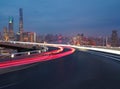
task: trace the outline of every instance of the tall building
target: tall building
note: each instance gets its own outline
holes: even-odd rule
[[[19,33],[23,33],[23,9],[21,7],[19,10]]]
[[[16,41],[20,41],[20,33],[18,31],[15,35],[15,39]]]
[[[19,29],[20,37],[20,41],[23,41],[22,37],[23,39],[22,35],[24,31],[23,28],[23,9],[21,7],[19,10]]]
[[[9,34],[9,40],[13,40],[12,41],[14,40],[14,36],[13,25],[13,17],[9,17],[9,21],[8,26],[9,32],[8,30]]]
[[[0,40],[2,40],[2,36],[0,31]]]
[[[9,37],[7,27],[4,27],[3,30],[3,39],[4,41],[8,41],[9,39]]]
[[[23,32],[22,34],[22,38],[23,40],[21,41],[28,42],[36,42],[36,33],[34,32]]]
[[[119,41],[118,34],[116,30],[113,30],[111,36],[111,46],[116,47],[119,45]]]
[[[81,35],[79,34],[77,34],[76,38],[77,42],[76,45],[81,45]]]

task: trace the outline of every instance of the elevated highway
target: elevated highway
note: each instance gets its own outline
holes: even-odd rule
[[[4,41],[2,42],[1,40],[0,45],[0,47],[4,47],[5,48],[17,50],[19,52],[29,51],[30,50],[41,49],[41,46],[35,45],[36,46],[29,44],[25,44],[15,43],[15,41],[11,42],[13,41]]]
[[[57,47],[58,49],[51,50],[48,52],[46,52],[42,55],[38,54],[36,54],[40,56],[34,56],[29,59],[28,57],[24,59],[23,60],[23,65],[28,65],[30,62],[30,67],[24,68],[24,70],[15,71],[0,75],[0,88],[3,89],[120,89],[120,84],[119,86],[120,78],[120,54],[119,50],[108,49],[95,47],[83,47],[70,45],[60,44],[52,44],[32,43],[28,42],[25,44],[31,44],[44,45],[48,46]],[[10,68],[9,66],[14,65],[12,68],[17,67],[20,61],[15,61],[15,62],[9,64],[9,62],[1,64],[1,69],[5,69],[5,66]],[[23,44],[25,43],[23,42],[17,42]],[[17,62],[17,64],[13,64],[16,63]],[[25,63],[29,62],[28,63],[28,64]],[[57,59],[55,60],[52,59]]]

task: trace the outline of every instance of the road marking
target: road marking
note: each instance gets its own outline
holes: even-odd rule
[[[19,60],[15,60],[11,61],[0,62],[0,68],[3,68],[1,69],[5,68],[17,66],[29,64],[40,62],[51,60],[63,57],[71,54],[74,53],[75,49],[70,47],[59,47],[61,48],[57,50],[53,50],[52,53],[51,52],[50,50],[50,54],[52,55],[46,55],[40,56],[42,55],[37,55],[33,57],[27,58],[23,58]],[[64,48],[68,48],[70,50],[65,52],[59,53],[59,52],[63,51]],[[53,55],[53,51],[56,53],[54,54]],[[51,56],[53,57],[50,57]]]
[[[10,83],[12,84],[8,84],[0,87],[0,89],[1,89],[13,86],[17,84],[18,83]]]
[[[92,51],[87,50],[85,51],[81,50],[81,48],[76,48],[79,49],[80,49],[80,51],[86,52],[91,54],[101,56],[112,59],[118,61],[120,61],[120,56],[117,56],[113,54],[109,54],[98,52],[100,51],[95,52],[94,50]]]
[[[90,53],[96,55],[94,54],[101,56],[108,58],[114,59],[115,60],[120,61],[120,58],[114,58],[119,56],[114,56],[112,53],[111,55],[109,54],[102,53],[89,51],[88,53]]]

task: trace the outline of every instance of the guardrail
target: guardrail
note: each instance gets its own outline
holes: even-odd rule
[[[120,52],[120,47],[113,47],[101,46],[88,46],[84,45],[81,47],[85,47],[96,48],[108,49],[115,50],[119,50]]]
[[[98,46],[78,46],[65,44],[49,44],[41,43],[27,42],[11,41],[9,42],[16,44],[14,43],[28,44],[36,45],[49,46],[55,46],[53,47],[62,46],[70,46],[76,48],[81,48],[91,50],[104,52],[116,54],[120,55],[120,47],[112,47]]]
[[[96,51],[109,53],[120,55],[120,50],[107,49],[102,48],[90,47],[77,46],[75,46],[71,45],[71,47],[82,49],[84,49]]]
[[[8,58],[14,58],[20,56],[25,56],[37,53],[42,53],[47,51],[48,49],[48,47],[44,47],[44,49],[31,51],[21,52],[17,53],[5,54],[0,55],[0,59]],[[1,61],[2,60],[0,60],[0,61]]]

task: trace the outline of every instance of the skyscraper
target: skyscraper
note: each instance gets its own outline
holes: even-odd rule
[[[12,41],[14,40],[14,36],[13,25],[13,17],[9,17],[9,21],[8,26],[9,32],[8,30],[9,34],[9,40],[13,40]]]
[[[21,7],[19,10],[19,29],[20,37],[20,41],[23,41],[23,39],[22,35],[24,30],[23,29],[23,9]]]
[[[19,33],[23,33],[23,9],[21,7],[19,10]]]

